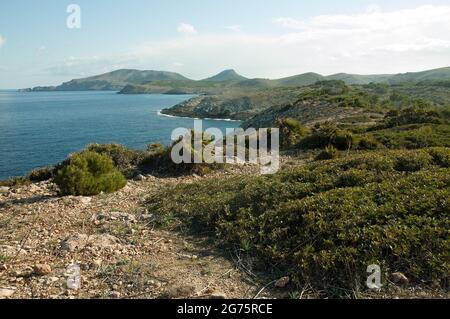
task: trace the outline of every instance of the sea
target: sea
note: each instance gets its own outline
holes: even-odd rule
[[[25,175],[33,169],[57,164],[72,153],[80,150],[92,143],[119,143],[134,149],[145,149],[148,144],[158,142],[166,145],[170,143],[172,131],[176,128],[194,128],[194,119],[161,115],[161,110],[175,105],[193,97],[192,95],[164,95],[160,94],[124,95],[109,91],[69,92],[20,92],[16,90],[0,90],[0,180]],[[224,133],[226,129],[239,127],[241,123],[237,121],[205,119],[202,124],[204,129],[212,127],[220,128]]]

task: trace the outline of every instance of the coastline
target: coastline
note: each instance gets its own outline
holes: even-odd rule
[[[194,117],[180,116],[176,116],[162,113],[162,110],[159,110],[157,113],[158,116],[161,116],[173,118],[181,118],[197,120],[209,120],[216,121],[235,122],[244,122],[240,120],[227,119],[209,118],[200,118]]]

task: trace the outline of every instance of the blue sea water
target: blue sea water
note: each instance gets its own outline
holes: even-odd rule
[[[68,154],[79,150],[91,143],[120,143],[132,148],[143,149],[151,142],[169,143],[173,129],[180,127],[193,128],[194,119],[161,116],[158,112],[162,109],[175,105],[191,97],[187,95],[120,95],[115,92],[34,92],[0,91],[0,180],[23,175],[36,168],[55,164],[66,158]],[[222,129],[239,127],[239,122],[215,120],[203,120],[203,128],[216,127]]]

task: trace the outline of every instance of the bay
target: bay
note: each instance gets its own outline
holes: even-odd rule
[[[177,104],[192,97],[188,95],[120,95],[112,91],[78,92],[32,92],[0,91],[0,181],[15,176],[22,176],[35,168],[56,164],[67,157],[71,153],[81,150],[87,145],[93,143],[119,143],[135,149],[145,149],[149,143],[158,142],[168,145],[173,129],[180,127],[190,128],[194,127],[194,119],[163,116],[159,114],[160,110]],[[240,122],[220,120],[203,120],[203,128],[216,127],[224,131],[228,128],[237,128]]]

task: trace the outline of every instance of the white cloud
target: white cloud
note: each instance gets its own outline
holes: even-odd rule
[[[50,70],[60,74],[67,73],[84,73],[93,74],[112,70],[111,66],[131,68],[168,70],[180,72],[193,78],[204,78],[222,69],[233,68],[247,76],[276,78],[310,71],[326,74],[342,72],[366,74],[379,73],[394,73],[430,69],[450,65],[450,6],[424,6],[413,9],[385,12],[373,8],[356,15],[324,15],[302,20],[289,17],[275,19],[274,29],[272,33],[225,32],[218,34],[200,34],[144,43],[137,47],[130,49],[119,56],[76,58],[69,59]],[[196,34],[195,28],[185,24],[179,26],[179,32],[183,34]]]
[[[6,41],[7,40],[0,35],[0,47],[2,47]]]
[[[178,26],[177,30],[180,34],[187,35],[193,35],[197,34],[197,31],[194,26],[191,25],[186,23],[182,23]]]
[[[229,25],[231,26],[226,26],[225,29],[236,32],[240,32],[241,30],[241,25]]]

